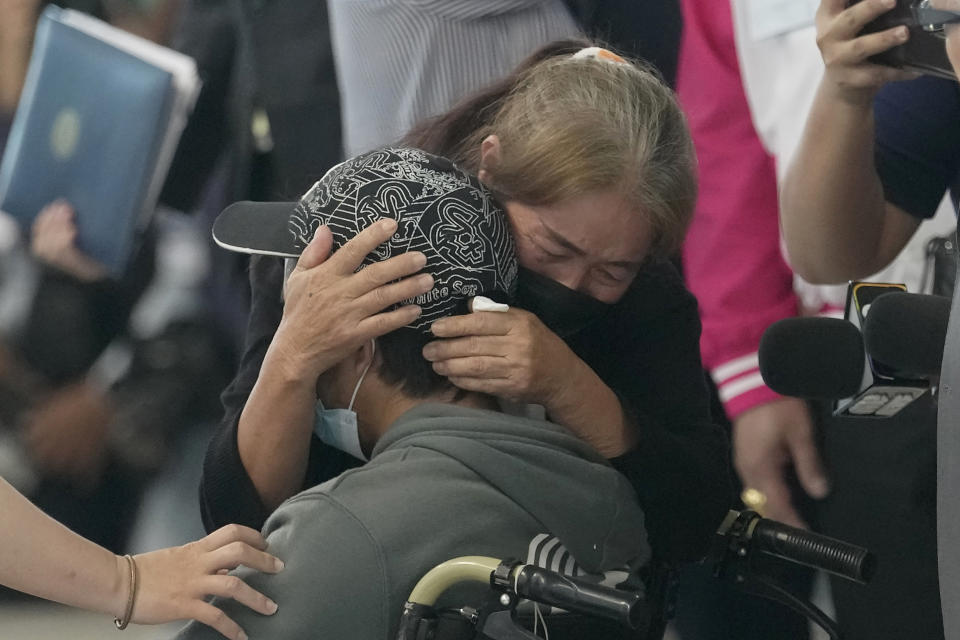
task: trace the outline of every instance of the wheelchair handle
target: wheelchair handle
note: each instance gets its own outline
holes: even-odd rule
[[[641,596],[637,593],[622,591],[553,572],[534,565],[522,565],[515,574],[515,588],[517,595],[527,599],[586,615],[607,618],[632,629],[636,629],[644,619],[645,611],[641,605]]]
[[[750,538],[756,548],[762,552],[782,558],[795,563],[822,570],[861,584],[868,583],[876,571],[876,557],[866,549],[843,541],[766,519],[759,519],[754,527]]]
[[[722,564],[732,558],[747,558],[754,552],[762,553],[816,569],[862,584],[869,582],[876,570],[876,557],[865,548],[826,536],[787,525],[780,522],[763,518],[751,510],[737,511],[731,510],[718,529],[712,558]]]
[[[435,604],[440,595],[450,587],[461,582],[474,582],[489,583],[492,575],[497,569],[502,560],[496,558],[480,556],[463,556],[445,562],[433,568],[419,580],[408,599],[409,603],[431,607]]]

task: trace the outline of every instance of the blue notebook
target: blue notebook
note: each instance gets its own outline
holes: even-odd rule
[[[77,23],[77,14],[50,6],[41,15],[25,85],[0,167],[0,209],[14,216],[26,234],[39,211],[49,202],[62,197],[69,201],[76,211],[79,249],[106,266],[115,277],[121,275],[159,192],[158,172],[165,175],[172,151],[170,126],[181,126],[184,118],[172,118],[173,111],[185,101],[179,96],[174,74],[79,27],[98,22],[84,15]],[[100,22],[104,34],[117,31]],[[123,33],[120,40],[135,38]]]

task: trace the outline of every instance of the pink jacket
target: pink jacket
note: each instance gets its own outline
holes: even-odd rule
[[[751,408],[780,397],[764,385],[758,370],[757,351],[762,333],[772,322],[798,314],[798,302],[793,289],[793,275],[780,252],[776,177],[773,158],[763,148],[752,123],[739,72],[730,5],[726,0],[682,0],[684,35],[681,46],[678,76],[678,94],[691,128],[699,162],[700,195],[696,211],[682,254],[688,286],[698,299],[703,327],[701,340],[702,358],[718,387],[720,397],[731,420]]]

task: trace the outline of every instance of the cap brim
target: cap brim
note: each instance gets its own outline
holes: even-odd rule
[[[294,236],[290,231],[288,225],[291,214],[297,206],[297,202],[260,202],[242,201],[231,204],[216,219],[213,226],[213,238],[220,247],[237,252],[285,257],[298,257],[302,250],[294,246]]]

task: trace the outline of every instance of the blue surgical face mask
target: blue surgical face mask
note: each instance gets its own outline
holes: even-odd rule
[[[364,369],[356,385],[347,409],[328,409],[324,407],[321,400],[317,400],[315,412],[314,432],[321,441],[328,445],[345,452],[363,461],[368,460],[360,445],[357,415],[353,408],[357,394],[367,372],[372,364],[375,353],[375,342],[371,341],[373,352],[370,361]]]

